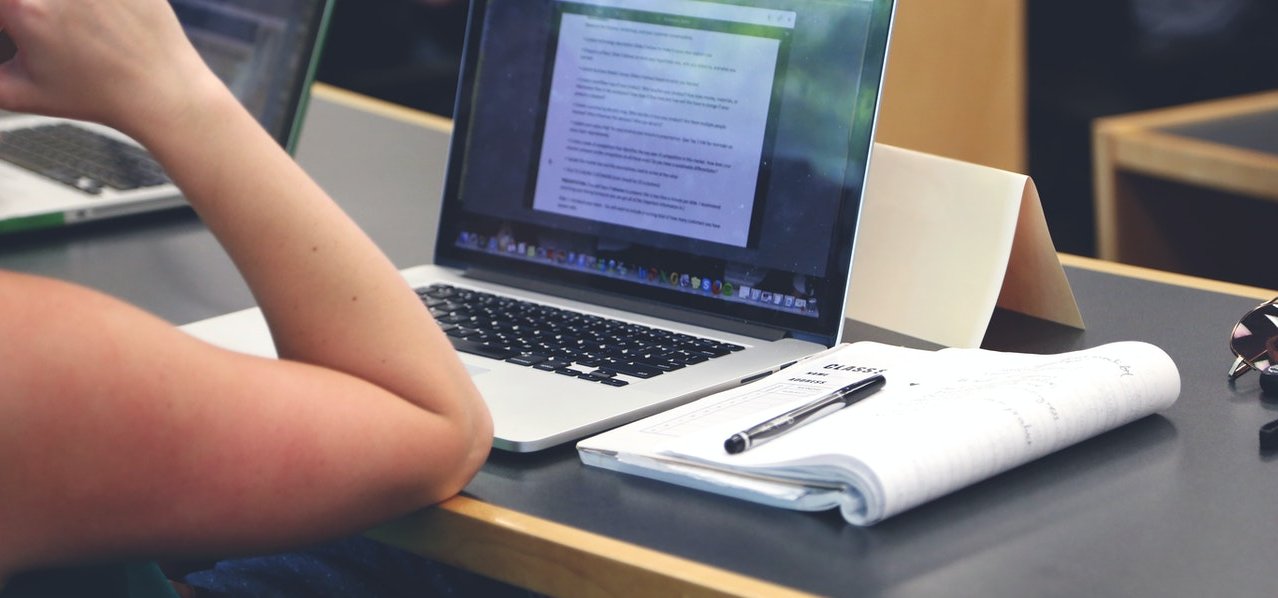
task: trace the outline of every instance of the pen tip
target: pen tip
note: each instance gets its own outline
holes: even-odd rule
[[[736,454],[742,452],[746,447],[746,441],[742,434],[735,434],[725,441],[724,446],[726,452],[730,454]]]

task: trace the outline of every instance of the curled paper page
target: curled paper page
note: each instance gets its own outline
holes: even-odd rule
[[[752,384],[718,394],[586,440],[577,445],[584,462],[776,506],[801,510],[840,509],[851,524],[867,525],[1173,405],[1180,392],[1180,374],[1169,356],[1156,346],[1140,342],[1121,342],[1069,353],[1040,355],[969,349],[920,350],[863,342],[846,345]],[[773,417],[866,373],[884,371],[889,383],[873,396],[739,454],[726,453],[723,442],[733,434]]]

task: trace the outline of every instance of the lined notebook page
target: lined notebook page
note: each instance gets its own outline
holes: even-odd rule
[[[887,370],[888,384],[874,396],[763,445],[737,455],[724,453],[722,440],[747,421],[729,422],[667,446],[666,454],[719,467],[809,479],[837,479],[852,484],[864,499],[863,513],[845,514],[853,523],[868,524],[1172,405],[1179,394],[1180,382],[1174,363],[1160,348],[1141,342],[1122,342],[1076,352],[1046,356],[992,352],[978,349],[951,349],[929,352],[865,343],[854,344],[842,358]]]

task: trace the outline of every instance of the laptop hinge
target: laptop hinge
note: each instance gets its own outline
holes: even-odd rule
[[[470,267],[465,273],[466,277],[500,284],[577,301],[601,305],[612,308],[722,331],[767,341],[775,341],[787,337],[787,332],[780,328],[752,323],[691,311],[682,310],[643,300],[603,292],[557,284],[514,274]]]

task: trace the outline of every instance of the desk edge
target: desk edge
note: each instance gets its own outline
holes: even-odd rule
[[[1169,272],[1082,256],[1060,253],[1059,255],[1062,265],[1177,286],[1251,298],[1261,301],[1266,301],[1278,295],[1278,290],[1268,289]]]
[[[455,566],[539,592],[557,596],[568,595],[797,596],[810,595],[792,589],[500,507],[460,495],[433,507],[372,530],[367,535],[377,540]]]
[[[316,97],[335,103],[385,116],[389,118],[421,126],[447,134],[451,134],[453,124],[450,118],[433,114],[368,96],[330,85],[318,82],[312,85],[312,94]]]

